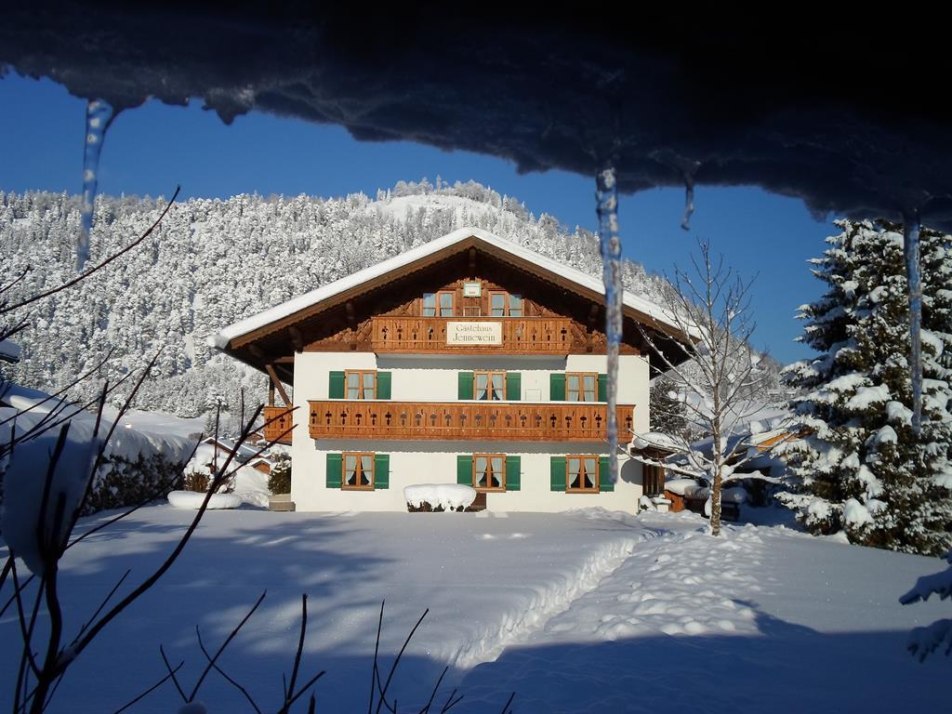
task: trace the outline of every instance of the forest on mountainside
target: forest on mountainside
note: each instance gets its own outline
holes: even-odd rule
[[[136,407],[195,417],[219,404],[235,418],[243,398],[247,408],[265,400],[267,378],[208,347],[207,338],[229,324],[462,227],[474,225],[599,278],[602,270],[596,235],[578,228],[570,232],[550,215],[532,216],[521,202],[474,182],[435,186],[426,181],[399,183],[373,198],[361,193],[335,198],[241,195],[228,199],[193,199],[177,202],[145,243],[78,285],[28,307],[18,318],[26,318],[30,326],[16,337],[24,351],[20,364],[6,368],[4,375],[24,385],[52,392],[70,383],[77,375],[93,369],[98,378],[83,381],[72,393],[75,398],[92,398],[105,378],[112,381],[141,368],[158,353],[152,377],[141,387]],[[80,199],[63,193],[0,193],[0,267],[6,284],[26,270],[25,276],[3,295],[10,304],[74,278],[75,242],[80,229]],[[164,198],[101,197],[97,200],[90,264],[95,264],[130,243],[154,222],[168,202]],[[628,259],[623,270],[627,290],[660,302],[669,283]],[[119,403],[126,393],[122,388],[111,397]]]

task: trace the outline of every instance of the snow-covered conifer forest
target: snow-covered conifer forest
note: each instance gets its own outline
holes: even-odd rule
[[[247,405],[264,401],[265,378],[216,353],[205,343],[208,335],[235,321],[466,225],[478,226],[596,276],[602,274],[596,236],[579,228],[570,233],[549,215],[534,216],[519,202],[472,181],[448,186],[403,181],[374,197],[356,193],[343,198],[238,196],[228,199],[193,199],[177,202],[146,242],[99,273],[29,309],[30,328],[19,335],[24,358],[7,376],[39,389],[54,390],[108,357],[101,377],[113,379],[144,364],[161,349],[152,378],[143,385],[137,407],[195,417],[222,400],[223,407],[236,417],[242,388]],[[24,194],[0,193],[0,270],[9,277],[31,269],[9,293],[9,301],[56,286],[75,275],[75,244],[80,222],[79,198],[31,191]],[[92,265],[135,239],[156,219],[166,204],[165,198],[99,197],[92,238]],[[629,260],[624,272],[627,289],[659,301],[668,283]],[[86,380],[77,388],[96,391],[99,380]]]

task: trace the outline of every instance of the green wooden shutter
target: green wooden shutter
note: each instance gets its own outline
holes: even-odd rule
[[[566,377],[564,373],[554,373],[550,375],[550,401],[564,401],[566,393]]]
[[[329,374],[329,383],[328,394],[330,399],[343,399],[345,396],[345,373],[342,371],[331,371]]]
[[[472,470],[473,466],[473,459],[472,455],[457,455],[457,483],[472,486],[473,482]]]
[[[391,399],[391,392],[392,372],[378,372],[376,376],[377,378],[377,390],[376,399],[387,400]]]
[[[389,454],[383,454],[377,453],[374,457],[374,489],[389,489]]]
[[[520,491],[521,487],[521,456],[507,455],[505,468],[506,472],[506,491]]]
[[[615,475],[611,467],[609,457],[605,456],[599,458],[598,462],[599,474],[599,492],[613,492],[615,487]]]
[[[474,372],[460,372],[458,375],[458,399],[463,400],[472,400],[474,397]]]
[[[597,400],[601,402],[607,402],[607,374],[599,374],[597,381]]]
[[[521,372],[506,372],[506,399],[510,401],[521,401]]]
[[[550,490],[555,491],[566,491],[566,458],[562,456],[552,456],[550,459]]]
[[[340,488],[342,484],[342,478],[343,462],[341,453],[328,453],[326,456],[326,488]]]

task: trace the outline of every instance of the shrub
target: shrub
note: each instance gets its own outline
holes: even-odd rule
[[[188,491],[199,492],[203,493],[207,491],[210,480],[209,474],[198,471],[191,471],[184,476],[184,489]]]
[[[275,457],[275,463],[271,471],[268,482],[268,488],[272,494],[279,494],[290,493],[291,489],[291,458],[286,454],[280,454]]]
[[[152,497],[163,495],[182,486],[182,471],[184,463],[171,460],[161,453],[155,453],[146,458],[140,454],[135,460],[116,455],[105,457],[94,478],[89,498],[84,507],[81,515],[89,515],[102,510],[136,505]]]

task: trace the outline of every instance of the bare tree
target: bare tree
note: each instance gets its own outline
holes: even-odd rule
[[[770,383],[770,374],[759,366],[761,358],[749,345],[755,326],[750,314],[750,281],[744,281],[724,263],[722,256],[712,257],[709,244],[701,241],[699,245],[700,257],[692,257],[692,270],[688,273],[676,267],[673,282],[675,289],[667,309],[667,318],[694,341],[693,348],[681,344],[682,356],[690,359],[680,363],[662,351],[647,331],[641,330],[674,388],[686,396],[685,405],[690,420],[700,424],[711,439],[710,451],[695,448],[683,434],[659,435],[652,433],[636,437],[648,447],[660,447],[686,456],[687,464],[681,467],[636,453],[632,456],[642,462],[703,480],[709,485],[711,493],[710,532],[719,536],[721,525],[721,497],[723,485],[747,459],[747,441],[737,436],[745,432],[749,422],[762,407],[764,394]]]

